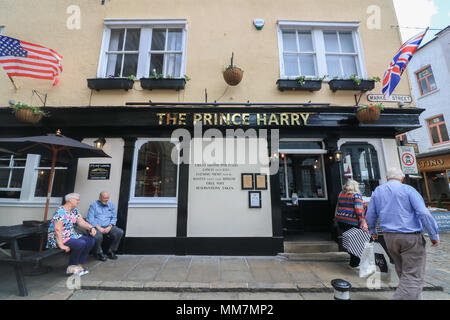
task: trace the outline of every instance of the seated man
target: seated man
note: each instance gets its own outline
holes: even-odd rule
[[[110,259],[117,259],[116,253],[124,231],[115,225],[117,221],[117,213],[112,202],[109,201],[109,193],[104,191],[99,194],[99,200],[92,203],[89,209],[87,217],[87,221],[98,230],[94,236],[95,242],[94,252],[96,256],[96,258],[102,261],[106,261],[107,259],[102,249],[102,244],[104,236],[110,237],[112,238],[112,242],[108,251],[107,254]]]

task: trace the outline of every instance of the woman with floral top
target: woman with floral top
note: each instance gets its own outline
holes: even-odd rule
[[[82,266],[86,261],[88,255],[95,243],[94,239],[92,238],[96,232],[95,228],[85,221],[76,208],[80,201],[80,195],[76,193],[72,193],[65,196],[66,203],[57,209],[52,218],[48,231],[48,240],[47,247],[55,248],[59,248],[67,252],[71,252],[69,264],[66,273],[71,274],[83,275],[89,272]],[[76,232],[73,224],[77,224],[83,228],[88,229],[91,236],[82,235]]]

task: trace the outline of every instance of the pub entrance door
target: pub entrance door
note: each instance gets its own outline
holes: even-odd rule
[[[280,182],[282,209],[283,236],[300,236],[306,233],[319,232],[323,232],[327,230],[329,224],[328,220],[328,204],[325,181],[324,159],[322,154],[280,154]]]

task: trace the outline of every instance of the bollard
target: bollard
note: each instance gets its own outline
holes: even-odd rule
[[[350,292],[351,284],[348,282],[342,279],[333,279],[331,282],[332,287],[333,285],[334,291],[334,299],[337,300],[351,300],[350,297]]]

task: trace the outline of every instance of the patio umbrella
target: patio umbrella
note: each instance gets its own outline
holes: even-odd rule
[[[38,154],[47,159],[51,159],[51,169],[48,188],[44,218],[44,223],[47,219],[48,211],[53,181],[56,159],[66,162],[72,160],[70,159],[96,157],[111,157],[102,151],[104,150],[95,147],[64,136],[61,133],[59,129],[55,134],[49,134],[42,136],[36,136],[16,138],[4,138],[0,139],[0,147],[16,153],[29,154]]]

